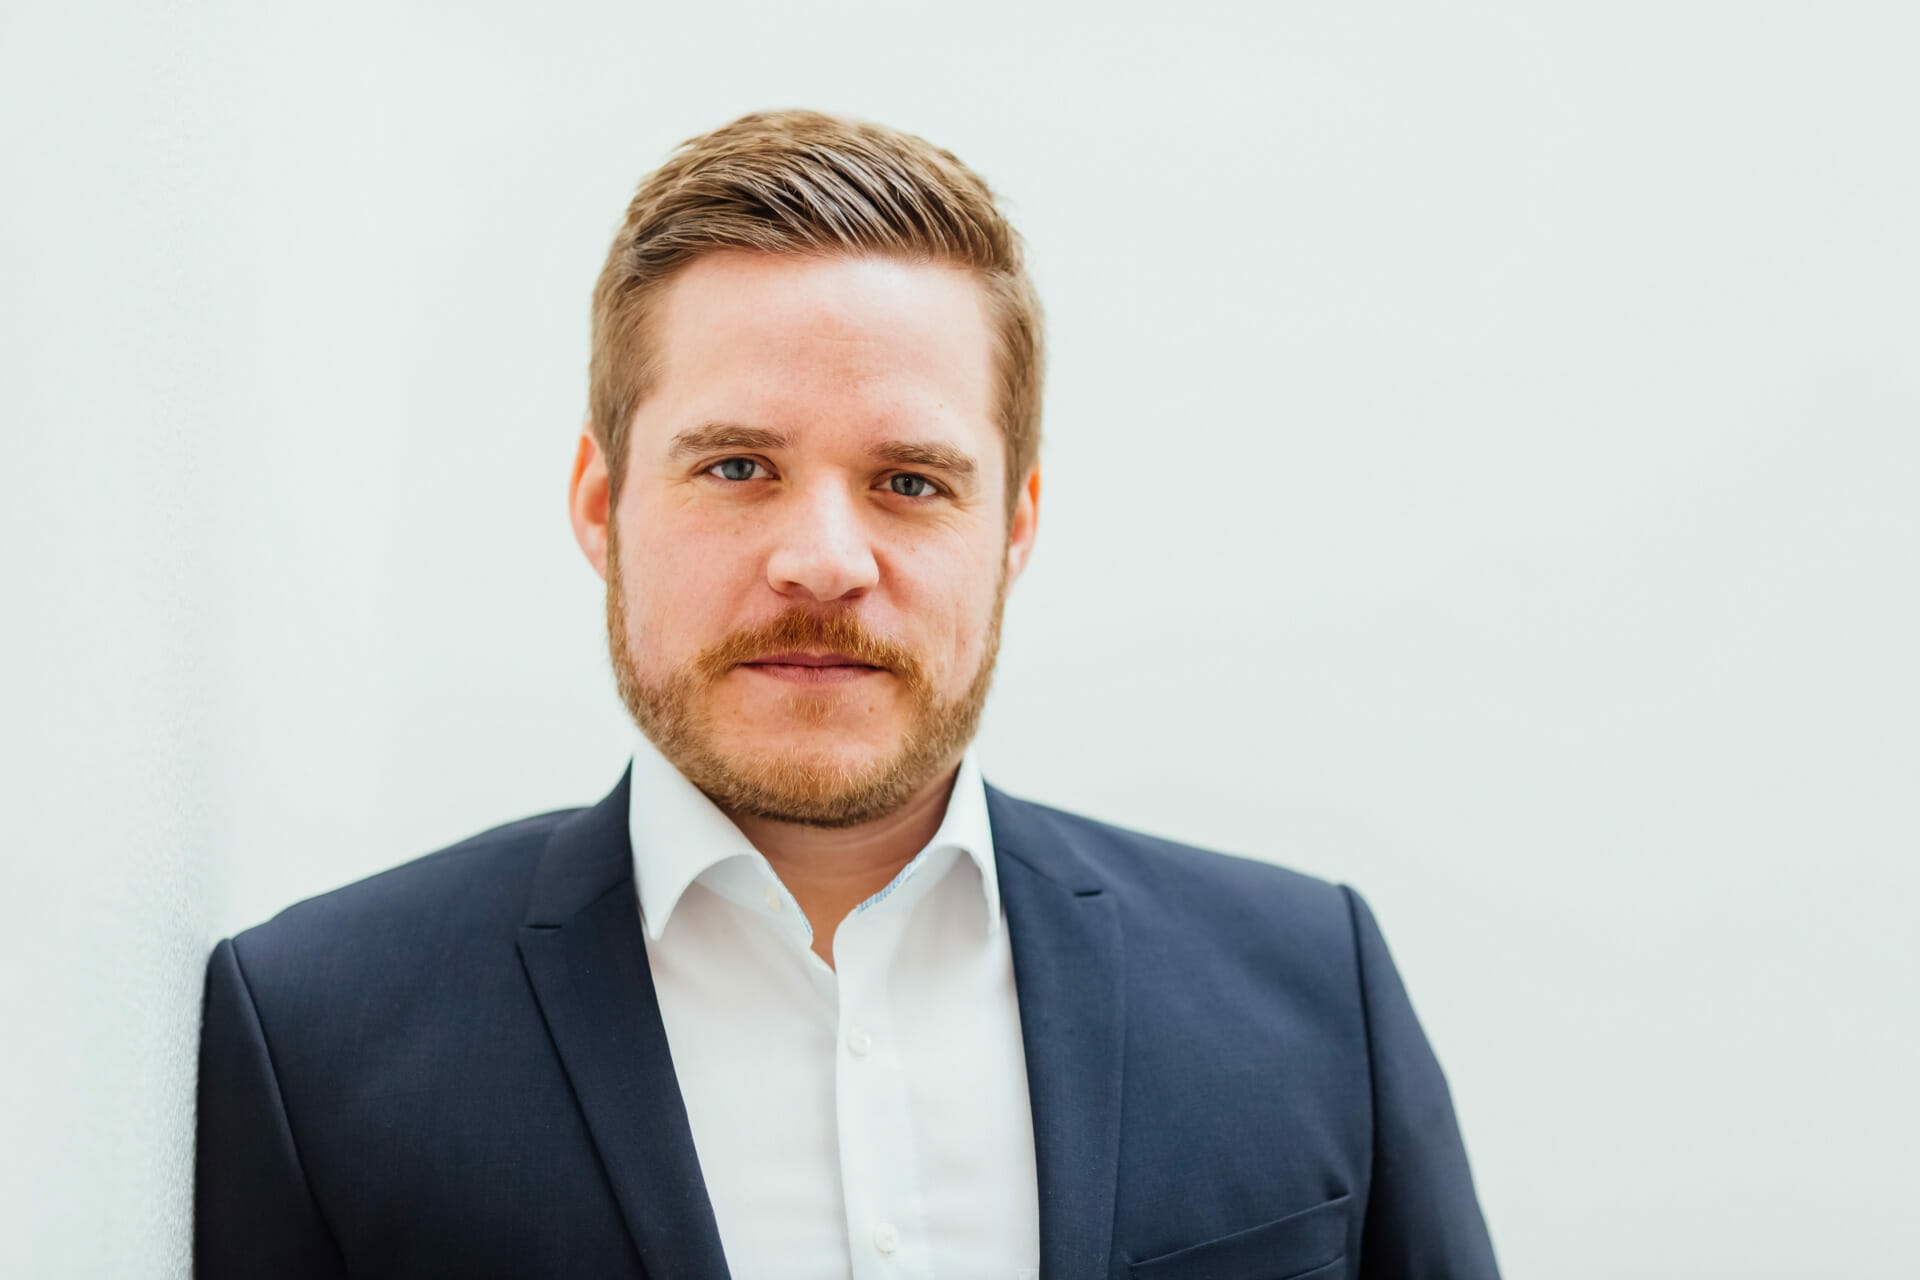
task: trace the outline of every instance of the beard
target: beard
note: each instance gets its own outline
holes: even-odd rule
[[[831,829],[859,825],[893,813],[954,764],[976,733],[997,656],[1007,580],[1003,558],[980,662],[967,688],[954,700],[939,699],[922,661],[910,649],[866,629],[850,611],[825,614],[792,608],[761,624],[741,629],[702,650],[692,662],[657,681],[642,679],[633,657],[615,526],[609,521],[606,602],[608,642],[617,691],[636,724],[671,763],[724,812]],[[907,724],[892,749],[863,764],[846,764],[831,753],[721,747],[712,709],[717,684],[741,663],[777,653],[825,648],[887,671],[900,686],[907,703]],[[840,706],[844,695],[799,689],[786,697],[789,716],[823,726]]]

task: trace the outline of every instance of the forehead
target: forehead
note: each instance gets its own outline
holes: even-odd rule
[[[693,415],[723,416],[771,427],[804,427],[813,416],[841,423],[938,422],[969,433],[982,427],[994,432],[994,339],[985,292],[972,273],[961,267],[876,256],[807,256],[728,250],[699,257],[669,281],[652,330],[661,369],[648,416],[669,433]]]

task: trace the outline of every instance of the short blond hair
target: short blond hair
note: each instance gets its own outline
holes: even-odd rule
[[[675,273],[701,255],[730,248],[801,254],[883,254],[918,262],[942,262],[971,270],[983,288],[996,335],[999,382],[996,410],[1006,447],[1008,513],[1039,451],[1044,357],[1042,308],[1024,265],[1024,241],[1000,213],[990,186],[949,152],[897,128],[805,110],[753,112],[681,144],[664,164],[641,180],[613,242],[593,295],[588,425],[606,455],[615,500],[625,470],[629,424],[660,375],[659,344],[649,327],[664,289]]]

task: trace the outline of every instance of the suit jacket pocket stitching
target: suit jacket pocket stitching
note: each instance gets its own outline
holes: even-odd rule
[[[1219,1280],[1280,1280],[1307,1275],[1338,1262],[1345,1256],[1347,1240],[1346,1208],[1351,1196],[1343,1195],[1267,1222],[1130,1263],[1130,1275],[1137,1280],[1156,1280],[1184,1275],[1192,1268],[1205,1268],[1204,1274]]]

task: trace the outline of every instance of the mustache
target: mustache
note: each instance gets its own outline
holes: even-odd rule
[[[711,684],[736,666],[782,652],[824,649],[847,655],[858,662],[891,671],[913,688],[925,684],[924,666],[913,652],[895,641],[870,630],[851,613],[843,612],[823,615],[795,607],[765,622],[733,632],[721,641],[703,650],[695,663],[697,670]]]

